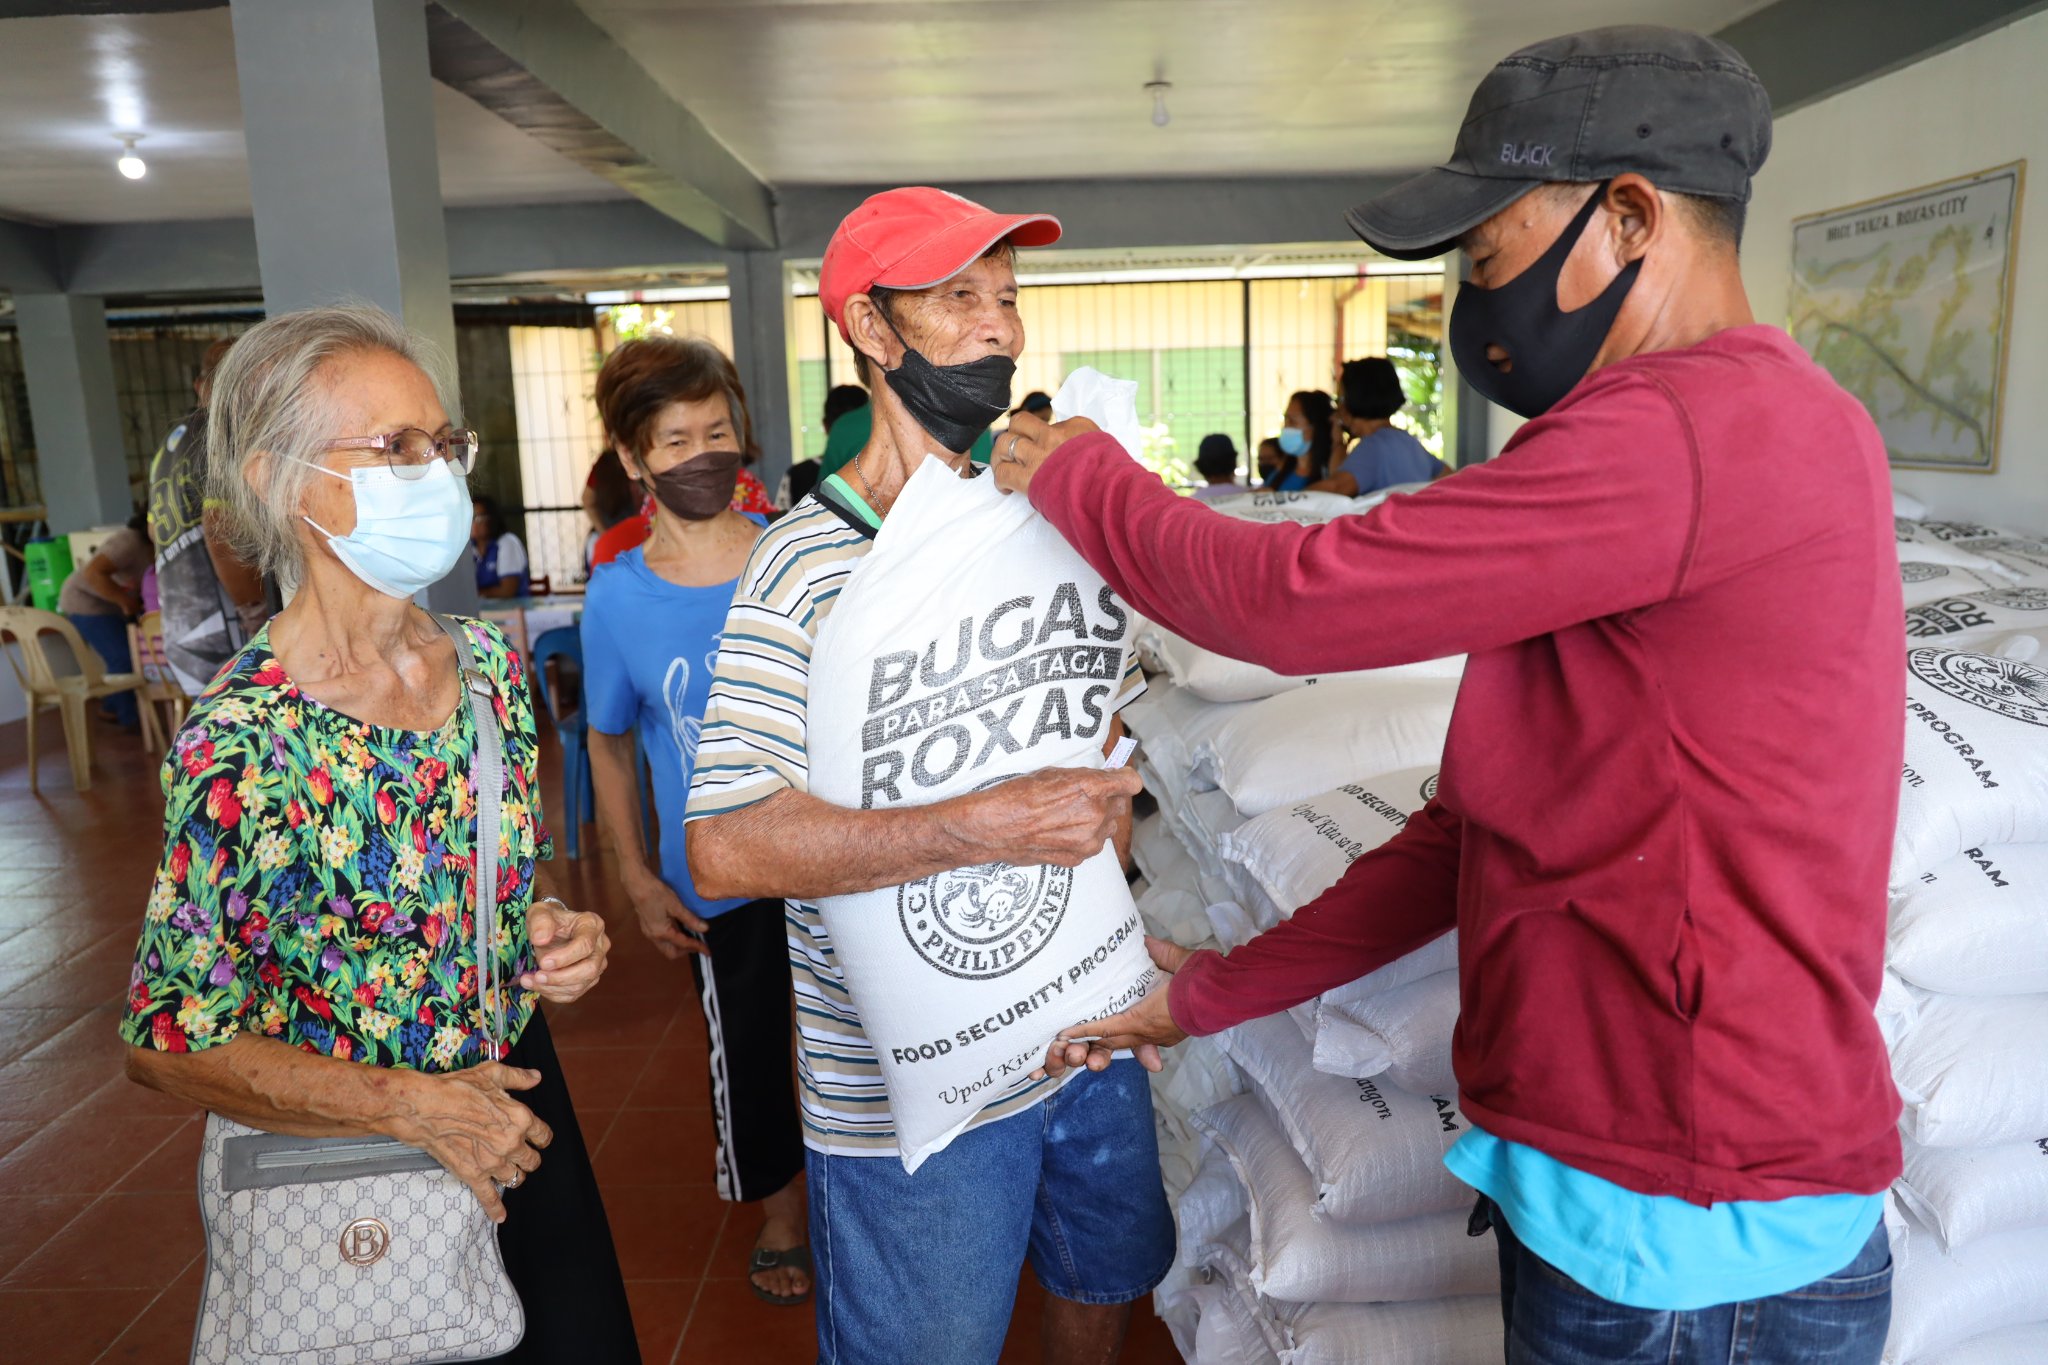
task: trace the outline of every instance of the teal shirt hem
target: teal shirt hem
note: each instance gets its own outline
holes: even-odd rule
[[[1445,1154],[1448,1170],[1500,1206],[1518,1241],[1582,1287],[1618,1304],[1652,1311],[1689,1311],[1783,1294],[1838,1272],[1853,1261],[1882,1217],[1883,1196],[1848,1193],[1730,1202],[1704,1207],[1670,1196],[1644,1195],[1567,1165],[1531,1147],[1497,1138],[1474,1127]]]

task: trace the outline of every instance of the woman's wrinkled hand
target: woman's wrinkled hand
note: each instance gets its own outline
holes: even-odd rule
[[[467,1185],[494,1222],[504,1222],[506,1212],[499,1188],[516,1188],[541,1162],[541,1151],[553,1141],[551,1128],[509,1093],[531,1089],[541,1082],[540,1072],[487,1061],[464,1071],[440,1074],[413,1072],[393,1073],[410,1077],[407,1106],[392,1126],[393,1137],[425,1151]]]
[[[601,917],[594,913],[572,911],[561,902],[552,898],[535,902],[528,912],[528,935],[536,956],[536,969],[520,976],[517,983],[522,989],[537,991],[544,1001],[563,1005],[577,1000],[596,984],[606,967],[610,942]]]

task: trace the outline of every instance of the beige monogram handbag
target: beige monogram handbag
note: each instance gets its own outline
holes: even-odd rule
[[[382,1137],[302,1138],[266,1133],[209,1113],[199,1167],[199,1189],[209,1259],[191,1357],[193,1365],[405,1365],[485,1359],[511,1351],[524,1336],[523,1308],[503,1266],[494,1225],[465,1184],[422,1150]],[[475,879],[480,1003],[489,1000],[494,974],[489,946],[495,933],[498,830],[503,758],[491,683],[477,668],[462,628],[436,615],[456,646],[466,700],[476,730],[477,864]],[[485,1012],[488,1056],[502,1052],[503,1019]]]

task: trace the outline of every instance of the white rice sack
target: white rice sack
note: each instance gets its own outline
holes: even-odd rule
[[[1364,677],[1333,681],[1317,689],[1312,709],[1297,695],[1282,695],[1244,706],[1194,748],[1195,778],[1228,793],[1241,813],[1252,818],[1369,776],[1440,763],[1458,684],[1450,679]]]
[[[1909,1259],[1896,1270],[1893,1285],[1891,1330],[1883,1352],[1884,1365],[1915,1365],[1971,1338],[2008,1327],[2048,1321],[2048,1227],[1986,1237],[1954,1252],[1944,1252],[1929,1233],[1915,1229]]]
[[[1884,973],[1879,997],[1875,1009],[1878,1025],[1888,1052],[1894,1050],[1910,1028],[1916,1023],[1919,1015],[1919,995],[1900,977],[1888,968]]]
[[[2048,1320],[1980,1335],[1954,1345],[1917,1358],[1914,1365],[2040,1365],[2048,1360]]]
[[[2041,586],[2048,585],[2048,540],[2034,537],[2001,537],[1969,543],[1969,550],[2005,570],[2016,581],[2024,585]]]
[[[1893,894],[1908,891],[1918,878],[1969,848],[2048,841],[2048,673],[2033,664],[1934,647],[1909,649],[1904,769],[1891,872]]]
[[[1308,676],[1283,675],[1261,665],[1204,648],[1156,624],[1149,624],[1138,638],[1141,659],[1176,685],[1209,702],[1240,702],[1258,700],[1342,679],[1370,676],[1462,677],[1464,655],[1387,669],[1350,671]]]
[[[1195,1293],[1199,1311],[1190,1360],[1201,1365],[1278,1365],[1278,1357],[1241,1293],[1233,1286],[1220,1280],[1199,1288]]]
[[[1923,875],[1892,904],[1887,961],[1891,970],[1923,990],[1960,995],[2009,995],[2048,993],[2048,843],[1970,849]]]
[[[820,632],[810,670],[809,777],[812,794],[853,810],[920,807],[1050,767],[1098,768],[1130,651],[1128,613],[1107,586],[1024,500],[1005,497],[988,479],[964,479],[930,458],[904,487],[876,544],[854,569]],[[825,898],[819,903],[840,967],[877,1055],[905,1167],[912,1172],[989,1106],[1025,1087],[1058,1029],[1133,1005],[1159,980],[1142,940],[1140,921],[1115,850],[1108,844],[1078,868],[984,864],[938,873],[906,885]]]
[[[1213,945],[1215,941],[1203,898],[1194,891],[1179,887],[1150,886],[1135,898],[1135,904],[1146,932],[1156,937],[1167,939],[1182,947],[1195,948]]]
[[[1498,1365],[1502,1354],[1503,1329],[1499,1296],[1466,1296],[1406,1303],[1277,1305],[1289,1345],[1279,1353],[1283,1365]]]
[[[1906,1142],[1903,1174],[1894,1187],[1906,1207],[1952,1251],[1986,1236],[2033,1227],[2048,1227],[2048,1138],[1981,1148],[1934,1148]]]
[[[1913,559],[1902,561],[1900,565],[1905,607],[1909,610],[1939,601],[2012,586],[2005,575],[1993,572],[1989,563],[1977,567]]]
[[[1905,1106],[1900,1128],[1908,1138],[1930,1147],[1970,1148],[2032,1140],[2048,1132],[2048,996],[1987,997],[1930,996],[1921,1006],[1919,1019],[1892,1054],[1893,1073]]]
[[[1374,1080],[1355,1080],[1324,1074],[1308,1067],[1308,1049],[1294,1028],[1277,1016],[1249,1022],[1218,1037],[1255,1086],[1254,1094],[1266,1103],[1310,1173],[1317,1194],[1314,1216],[1355,1224],[1392,1222],[1471,1205],[1472,1193],[1444,1167],[1442,1157],[1468,1128],[1452,1093],[1429,1096],[1402,1093]]]
[[[1977,523],[1947,520],[1923,520],[1895,518],[1895,532],[1898,543],[1916,545],[1956,545],[2007,537],[2012,533],[2001,529]]]
[[[1120,712],[1128,730],[1140,739],[1140,766],[1149,788],[1164,807],[1179,807],[1198,791],[1215,789],[1215,781],[1195,774],[1195,750],[1236,715],[1249,708],[1249,704],[1211,704],[1180,688],[1155,680],[1145,693]]]
[[[1267,523],[1288,522],[1319,524],[1343,515],[1359,514],[1370,510],[1370,506],[1358,506],[1354,499],[1328,492],[1298,490],[1289,492],[1267,491],[1252,492],[1210,502],[1211,509],[1237,519]]]
[[[1318,1007],[1314,1063],[1317,1069],[1339,1076],[1384,1075],[1389,1083],[1412,1094],[1456,1093],[1456,1081],[1451,1060],[1453,1035],[1459,1012],[1458,975],[1453,969],[1360,999],[1333,1003],[1327,996]],[[1379,1072],[1365,1070],[1375,1061],[1384,1062]]]
[[[1311,1176],[1275,1122],[1256,1099],[1241,1096],[1196,1115],[1196,1123],[1222,1146],[1245,1185],[1248,1198],[1252,1286],[1268,1298],[1298,1302],[1402,1302],[1498,1292],[1498,1266],[1493,1239],[1467,1236],[1468,1207],[1393,1223],[1362,1225],[1312,1217],[1314,1194]]]
[[[1941,597],[1910,607],[1905,614],[1905,630],[1910,642],[1947,648],[1971,648],[2017,631],[2037,629],[2048,622],[2048,587],[2013,585]]]
[[[1350,783],[1249,820],[1221,841],[1221,858],[1246,870],[1277,906],[1291,914],[1336,883],[1359,856],[1389,841],[1436,792],[1437,770],[1432,765]]]
[[[1149,883],[1154,886],[1177,887],[1193,887],[1195,874],[1195,861],[1175,835],[1163,814],[1155,813],[1134,822],[1131,843],[1132,857]]]

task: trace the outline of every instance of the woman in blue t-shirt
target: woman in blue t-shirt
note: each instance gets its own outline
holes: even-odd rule
[[[656,505],[647,541],[594,571],[581,623],[590,750],[599,818],[617,848],[620,874],[642,932],[666,958],[689,958],[707,1025],[720,1197],[763,1204],[764,1222],[747,1266],[755,1294],[774,1304],[800,1304],[812,1288],[800,1123],[791,1078],[791,983],[781,901],[707,900],[692,885],[684,838],[684,812],[712,674],[734,588],[764,519],[729,509],[751,431],[743,392],[731,361],[707,341],[654,337],[628,342],[610,356],[597,379],[596,397],[609,438],[628,473],[652,491]],[[636,727],[651,769],[659,839],[658,872],[643,845],[632,734]]]
[[[1328,394],[1318,390],[1293,392],[1284,415],[1284,425],[1279,435],[1279,447],[1286,459],[1280,468],[1280,477],[1267,485],[1279,491],[1301,490],[1326,478],[1331,465],[1334,440],[1333,424],[1334,402]]]

